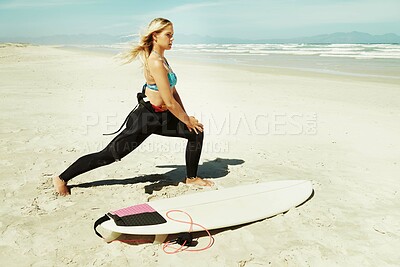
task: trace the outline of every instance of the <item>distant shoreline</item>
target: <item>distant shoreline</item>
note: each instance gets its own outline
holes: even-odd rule
[[[291,38],[247,39],[223,37],[204,36],[193,34],[176,34],[176,43],[185,44],[222,44],[226,43],[235,44],[285,44],[289,43],[306,44],[393,44],[400,44],[400,36],[394,33],[388,33],[377,35],[370,34],[365,32],[352,31],[350,32],[338,32],[308,36]],[[65,35],[60,34],[56,35],[35,37],[0,37],[0,42],[19,42],[40,44],[45,45],[58,44],[101,44],[106,45],[120,43],[122,42],[133,41],[130,34],[129,37],[120,35],[100,34],[75,34]]]
[[[267,48],[276,47],[282,50],[265,51],[267,53],[261,53],[263,46],[255,44],[237,45],[233,44],[215,45],[208,44],[196,45],[178,45],[174,46],[172,50],[168,52],[167,56],[172,62],[177,61],[185,63],[207,64],[220,65],[226,67],[230,67],[265,72],[263,71],[292,75],[300,74],[301,75],[338,76],[388,83],[400,83],[400,69],[397,67],[400,63],[400,59],[372,58],[354,58],[345,54],[337,56],[319,56],[316,52],[316,48],[329,53],[328,49],[339,49],[343,48],[343,51],[350,53],[352,49],[361,49],[356,45],[352,44],[338,45],[325,45],[321,46],[288,44],[276,45],[266,45]],[[111,57],[115,56],[119,53],[127,51],[128,47],[122,43],[117,45],[42,45],[70,51],[89,53],[107,57]],[[374,47],[381,50],[389,46],[391,47],[387,50],[393,51],[400,55],[400,46],[394,46],[387,44],[381,45],[361,45],[370,50]],[[11,43],[0,44],[0,47],[13,46],[17,47],[38,46],[33,44]],[[305,49],[311,49],[312,54],[300,54],[296,49]],[[240,49],[244,48],[259,51],[260,54],[247,52],[243,54]]]
[[[266,69],[286,70],[290,72],[297,71],[313,73],[317,73],[320,75],[336,75],[352,77],[377,79],[387,82],[391,81],[396,82],[400,82],[400,69],[395,67],[400,65],[400,46],[391,47],[390,45],[364,45],[360,47],[352,44],[328,46],[330,45],[319,46],[305,45],[305,46],[289,44],[283,45],[267,45],[267,48],[273,50],[269,51],[262,50],[263,46],[254,44],[240,45],[229,44],[221,45],[204,45],[175,45],[172,50],[168,52],[167,57],[172,60],[178,60],[184,62],[195,62],[199,64],[213,64],[227,66],[234,66],[247,69],[268,68]],[[86,45],[80,46],[64,45],[66,46],[57,46],[61,49],[77,51],[85,51],[110,56],[114,56],[129,49],[121,45],[113,46],[90,46]],[[368,50],[371,54],[372,49],[381,50],[394,51],[399,58],[353,58],[352,53],[360,53],[361,56],[369,56],[364,52],[359,50],[362,48]],[[320,56],[318,51],[322,51],[328,56]],[[382,51],[383,55],[386,57],[388,52]],[[247,53],[242,53],[245,49]],[[343,53],[336,55],[334,53]]]

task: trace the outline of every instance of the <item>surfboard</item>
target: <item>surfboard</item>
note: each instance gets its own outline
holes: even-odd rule
[[[285,180],[283,181],[278,181],[258,183],[191,194],[165,199],[157,200],[132,206],[118,211],[122,216],[128,211],[137,219],[134,226],[119,226],[113,219],[105,221],[100,224],[104,229],[114,232],[114,238],[121,234],[146,235],[155,235],[159,237],[164,237],[169,234],[174,234],[188,231],[189,225],[175,220],[188,221],[187,215],[180,213],[169,214],[174,220],[171,220],[166,214],[172,210],[177,210],[185,212],[190,215],[195,223],[204,226],[207,230],[217,229],[240,225],[257,221],[285,212],[305,202],[311,195],[313,190],[311,181],[301,180]],[[203,231],[203,228],[193,225],[192,232]]]

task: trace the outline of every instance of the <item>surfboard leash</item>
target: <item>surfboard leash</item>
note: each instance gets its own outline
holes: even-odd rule
[[[178,238],[174,240],[165,242],[163,245],[163,251],[167,254],[175,254],[182,251],[197,252],[203,251],[210,248],[214,244],[214,239],[210,232],[203,226],[199,224],[193,222],[192,217],[187,212],[179,210],[171,210],[166,213],[166,215],[169,219],[173,221],[190,225],[188,232],[179,234]],[[197,226],[203,229],[208,235],[210,239],[208,245],[202,248],[198,249],[188,249],[192,245],[193,239],[192,234],[193,226]],[[173,218],[168,214],[176,212],[185,214],[188,217],[189,221],[185,221],[179,220]],[[167,251],[168,248],[173,248],[172,246],[179,243],[180,247],[176,248],[172,251]]]

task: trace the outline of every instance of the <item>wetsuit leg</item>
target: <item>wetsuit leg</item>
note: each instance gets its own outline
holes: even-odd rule
[[[99,167],[107,165],[115,161],[115,160],[110,150],[106,148],[101,151],[96,153],[89,154],[81,157],[77,160],[62,173],[58,176],[66,182],[78,175]]]
[[[131,152],[136,148],[150,135],[158,128],[160,128],[161,124],[157,119],[159,118],[142,106],[140,106],[137,110],[131,114],[127,122],[126,128],[119,134],[101,151],[83,156],[76,161],[62,173],[59,177],[66,182],[76,176],[96,168],[107,165],[121,159]]]
[[[175,137],[179,137],[184,138],[188,140],[186,148],[185,158],[186,160],[186,170],[188,178],[192,178],[197,177],[197,172],[203,144],[204,134],[201,132],[195,133],[194,131],[190,132],[184,123],[178,120],[172,113],[168,112],[159,113],[162,123],[164,124],[153,133],[164,136]]]

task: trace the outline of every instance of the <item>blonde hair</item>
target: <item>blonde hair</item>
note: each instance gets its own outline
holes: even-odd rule
[[[149,24],[147,28],[144,33],[140,35],[139,43],[132,48],[123,56],[125,59],[125,64],[129,63],[136,59],[139,55],[143,62],[149,56],[153,49],[153,34],[162,32],[166,27],[173,24],[168,19],[162,18],[154,18]]]

